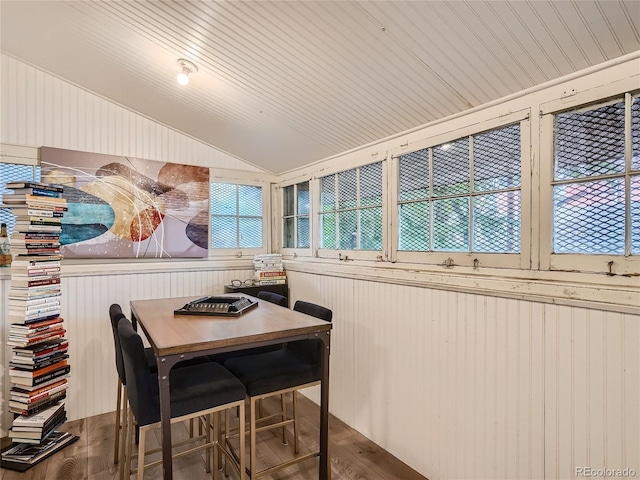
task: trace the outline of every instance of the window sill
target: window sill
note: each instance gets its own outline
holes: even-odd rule
[[[101,260],[63,260],[62,277],[73,277],[107,275],[162,273],[167,273],[179,271],[208,271],[253,270],[252,258],[247,257],[243,259],[230,259],[218,260],[214,259],[190,260],[164,260],[160,261],[152,259],[134,261],[109,259]],[[0,279],[10,280],[10,268],[0,268]]]
[[[380,262],[337,261],[324,259],[300,260],[285,259],[286,271],[306,273],[429,288],[457,291],[561,305],[566,305],[632,314],[640,314],[640,288],[637,277],[612,276],[569,272],[551,272],[527,270],[496,269],[482,268],[476,270],[466,267],[432,267],[423,265]]]

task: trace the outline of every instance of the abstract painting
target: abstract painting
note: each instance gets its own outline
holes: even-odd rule
[[[62,252],[66,258],[102,257],[107,258],[195,258],[207,256],[209,211],[209,168],[115,156],[41,147],[41,181],[64,186],[63,197],[67,200],[68,210],[63,217],[61,238]]]

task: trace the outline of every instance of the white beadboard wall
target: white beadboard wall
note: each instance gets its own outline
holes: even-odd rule
[[[115,410],[116,377],[113,338],[108,313],[111,303],[119,303],[126,314],[130,315],[129,304],[130,300],[207,295],[223,293],[225,284],[230,284],[231,280],[237,278],[245,279],[253,277],[253,269],[219,270],[184,270],[179,272],[122,274],[118,275],[62,276],[62,313],[67,331],[71,369],[70,386],[67,399],[68,418],[72,420]],[[7,410],[9,384],[5,367],[11,357],[11,349],[5,345],[8,332],[8,322],[2,321],[3,364],[4,368],[0,369],[3,387],[0,402],[3,414],[3,431],[10,425]],[[9,279],[0,280],[3,303],[3,319],[5,315],[4,301],[9,289]]]
[[[122,155],[145,159],[201,166],[250,171],[264,171],[227,153],[198,141],[42,71],[2,54],[0,74],[0,101],[2,105],[0,120],[0,143],[4,143],[28,146],[44,146],[115,155]]]
[[[326,306],[334,311],[332,340],[330,406],[332,413],[432,480],[443,479],[575,479],[575,467],[612,468],[632,468],[640,475],[640,320],[638,316],[526,301],[296,272],[289,272],[291,304],[299,298]],[[317,389],[308,393],[317,401]]]
[[[236,170],[263,171],[214,147],[202,143],[3,54],[0,60],[0,100],[1,104],[0,143],[30,146],[47,146],[115,155],[124,155],[154,160]],[[119,303],[126,308],[130,299],[209,294],[223,291],[223,285],[234,278],[251,278],[252,270],[215,270],[213,261],[211,271],[191,271],[121,275],[108,274],[100,276],[63,276],[63,312],[70,342],[70,361],[73,373],[67,402],[69,419],[76,419],[112,410],[115,406],[115,376],[112,336],[108,322],[108,308],[111,303]],[[0,391],[0,436],[4,436],[9,425],[7,398],[9,386],[5,370],[10,358],[10,349],[5,346],[8,329],[6,322],[6,300],[10,282],[0,279],[0,322],[2,345],[0,351],[2,387]]]
[[[640,477],[640,317],[573,307],[297,272],[289,272],[292,300],[303,299],[329,306],[334,312],[330,411],[432,480],[445,479],[571,479],[576,467],[634,468]],[[64,148],[255,172],[257,168],[2,54],[0,78],[0,143]],[[251,270],[195,271],[67,276],[63,277],[63,312],[69,331],[72,377],[68,402],[69,418],[76,419],[115,409],[115,377],[112,337],[107,315],[109,304],[116,302],[126,308],[130,299],[217,293],[233,278],[250,278]],[[3,367],[0,435],[5,435],[8,385]],[[0,280],[1,312],[4,316],[8,280]],[[3,366],[8,363],[9,348],[1,348]],[[4,320],[0,325],[4,347],[7,326]]]

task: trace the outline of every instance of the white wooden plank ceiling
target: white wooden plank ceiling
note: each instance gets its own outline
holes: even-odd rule
[[[640,2],[636,0],[602,1],[289,1],[206,1],[202,2],[168,1],[1,1],[1,52],[51,73],[272,172],[283,172],[455,113],[640,49]],[[175,82],[180,56],[194,61],[200,70],[185,88]]]

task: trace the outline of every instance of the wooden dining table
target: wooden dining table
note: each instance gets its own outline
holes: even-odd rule
[[[318,480],[330,480],[331,474],[328,446],[329,424],[329,374],[330,340],[332,324],[305,314],[269,303],[250,296],[235,293],[222,295],[229,297],[246,297],[252,301],[258,302],[258,306],[238,316],[182,315],[173,312],[189,302],[203,297],[201,296],[130,301],[132,321],[143,330],[157,358],[161,416],[163,480],[173,479],[171,436],[169,372],[176,363],[201,356],[306,339],[318,339],[322,341],[324,349],[321,385],[320,428]]]

